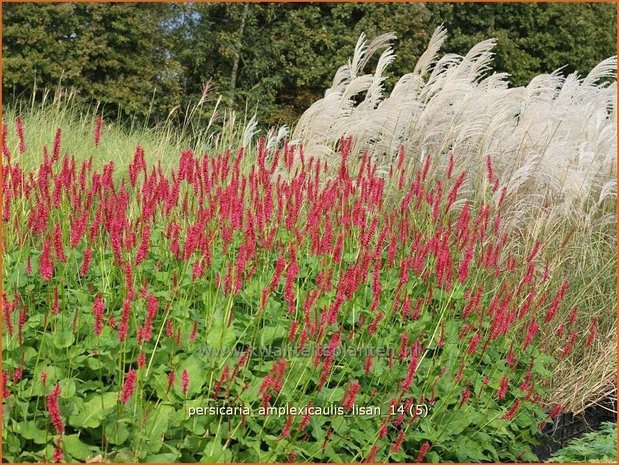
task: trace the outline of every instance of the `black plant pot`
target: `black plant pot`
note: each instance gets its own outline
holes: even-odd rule
[[[572,413],[562,413],[556,417],[554,423],[548,423],[543,431],[542,444],[533,447],[533,451],[538,457],[540,461],[545,461],[556,451],[566,446],[569,441],[586,433],[599,429],[600,425],[605,422],[617,422],[617,402],[615,394],[613,396],[602,400],[595,405],[588,408],[582,413],[575,415]]]

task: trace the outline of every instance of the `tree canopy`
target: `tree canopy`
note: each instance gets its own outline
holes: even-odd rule
[[[314,101],[322,96],[338,67],[349,60],[360,32],[370,37],[392,30],[397,36],[395,47],[397,58],[390,68],[390,85],[401,75],[411,71],[435,28],[443,23],[450,35],[443,52],[463,54],[475,43],[491,37],[497,38],[495,72],[509,72],[513,85],[523,85],[534,76],[565,66],[564,71],[585,74],[602,59],[616,54],[616,5],[600,3],[280,3],[4,3],[3,8],[3,94],[5,103],[20,97],[31,97],[34,91],[59,85],[73,88],[88,102],[101,103],[106,111],[155,122],[166,118],[174,108],[184,108],[202,98],[206,83],[211,95],[222,95],[223,102],[233,108],[257,113],[265,124],[291,123]],[[209,111],[216,99],[211,99],[202,111]]]

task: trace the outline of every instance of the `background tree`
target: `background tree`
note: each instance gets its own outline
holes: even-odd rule
[[[514,85],[526,85],[534,75],[548,73],[562,67],[565,74],[576,71],[583,76],[603,59],[617,54],[616,41],[616,5],[599,3],[433,3],[428,5],[433,23],[444,22],[449,34],[444,49],[463,55],[475,44],[490,37],[497,38],[495,71],[511,74],[510,82]]]
[[[36,82],[39,89],[57,84],[76,88],[79,94],[94,102],[101,102],[108,111],[144,118],[149,112],[151,101],[157,101],[156,110],[162,111],[173,103],[180,90],[179,80],[180,70],[170,51],[170,36],[164,26],[172,11],[168,4],[128,4],[67,3],[63,4],[3,4],[3,93],[5,98],[32,94]]]
[[[585,74],[602,59],[616,54],[616,5],[604,3],[302,3],[144,3],[7,3],[3,5],[3,93],[5,101],[30,96],[36,81],[38,89],[58,85],[75,87],[88,103],[102,102],[109,112],[118,112],[153,124],[172,113],[175,120],[181,125],[188,110],[203,98],[204,85],[209,82],[211,98],[197,110],[209,115],[220,94],[224,106],[252,114],[256,112],[262,124],[293,123],[308,106],[323,95],[337,69],[351,58],[359,33],[364,32],[370,38],[388,31],[396,32],[396,59],[389,69],[388,88],[403,74],[411,71],[435,28],[442,23],[448,28],[449,38],[442,52],[464,54],[477,42],[492,37],[497,37],[495,71],[510,73],[512,85],[524,85],[535,75],[552,71],[567,64],[563,71]]]

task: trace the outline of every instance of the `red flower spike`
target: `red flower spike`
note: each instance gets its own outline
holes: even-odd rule
[[[55,429],[58,434],[64,433],[64,424],[62,420],[60,411],[58,401],[61,391],[60,385],[56,385],[52,393],[47,396],[47,407],[50,418]]]
[[[97,336],[101,335],[103,327],[104,314],[105,308],[103,299],[103,295],[100,291],[97,296],[93,305],[93,313],[95,317],[95,322],[94,331]]]
[[[187,396],[188,392],[189,384],[189,375],[188,370],[184,369],[181,376],[182,380],[182,392],[184,396]]]
[[[23,122],[21,118],[21,116],[17,116],[16,121],[15,119],[16,129],[19,141],[19,150],[20,154],[23,154],[26,150]]]
[[[53,459],[54,463],[60,463],[63,459],[64,461],[64,454],[61,446],[62,442],[60,438],[56,441],[54,448]]]
[[[400,449],[403,442],[405,438],[406,432],[406,430],[401,430],[396,440],[392,445],[390,450],[394,453],[398,451]]]
[[[595,338],[598,324],[598,317],[594,317],[590,325],[588,335],[586,341],[586,346],[590,346],[593,342]]]
[[[51,245],[49,239],[46,239],[43,244],[42,252],[40,258],[40,263],[39,265],[41,277],[46,281],[49,281],[52,277],[54,273],[54,265],[51,259],[50,255],[51,249]]]
[[[506,420],[512,420],[520,406],[521,401],[519,400],[521,399],[516,399],[508,411],[504,414],[502,418]]]
[[[102,118],[99,114],[96,119],[95,125],[94,138],[94,143],[96,147],[100,144],[101,137],[102,119]]]
[[[509,381],[507,377],[503,377],[500,381],[500,384],[498,392],[498,399],[504,399],[506,395],[508,389]]]
[[[123,386],[119,399],[123,404],[126,404],[132,396],[135,389],[136,375],[136,370],[131,369],[128,373]]]
[[[376,458],[377,453],[379,449],[378,446],[374,445],[371,449],[365,461],[367,463],[374,463]]]
[[[419,463],[420,462],[424,459],[427,453],[430,449],[431,448],[430,444],[426,441],[425,440],[421,447],[415,462]]]

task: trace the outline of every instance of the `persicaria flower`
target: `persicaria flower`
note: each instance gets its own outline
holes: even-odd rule
[[[357,394],[360,389],[360,384],[356,379],[348,386],[345,392],[342,400],[342,404],[345,410],[349,410],[354,403]]]
[[[396,441],[392,444],[391,448],[391,452],[397,452],[400,448],[405,438],[406,430],[401,430],[398,435]]]
[[[131,369],[128,373],[120,395],[120,400],[124,405],[128,402],[131,397],[133,393],[135,388],[136,374],[135,370]]]
[[[169,392],[175,380],[175,375],[174,371],[170,371],[170,372],[168,375],[168,384],[167,391],[165,392]]]
[[[166,336],[170,338],[173,337],[174,333],[174,329],[173,324],[171,320],[168,320],[165,326]]]
[[[59,314],[59,297],[58,290],[57,286],[54,290],[53,300],[52,307],[52,315],[56,316],[57,315]]]
[[[186,396],[188,392],[189,384],[189,375],[188,370],[184,369],[181,376],[182,386],[182,392],[184,396]]]
[[[146,357],[144,353],[145,352],[140,352],[140,353],[137,358],[137,362],[138,368],[140,368],[144,366],[146,362]]]
[[[92,249],[87,247],[84,253],[83,260],[82,264],[80,268],[80,276],[86,276],[88,272],[92,255]]]
[[[551,410],[550,415],[550,417],[553,419],[557,417],[560,414],[562,407],[560,404],[558,404]]]
[[[24,133],[23,122],[21,118],[21,116],[17,116],[16,121],[15,119],[17,133],[19,141],[19,150],[20,154],[25,152],[26,150]]]
[[[498,392],[498,398],[500,399],[504,399],[506,395],[508,388],[509,381],[507,377],[503,377],[500,381],[500,384]]]
[[[578,311],[578,307],[573,307],[568,317],[568,325],[572,325],[575,321],[576,320]]]
[[[573,331],[570,336],[570,338],[563,350],[560,357],[562,359],[566,358],[572,350],[576,341],[577,337],[577,333]]]
[[[459,406],[460,407],[466,403],[470,397],[470,391],[468,386],[467,386],[462,393],[461,398],[461,400]]]
[[[368,328],[368,332],[371,336],[372,335],[374,334],[378,325],[384,316],[383,312],[378,312],[375,317],[373,321],[371,323]]]
[[[424,458],[431,447],[429,443],[425,441],[420,448],[420,450],[416,459],[416,462],[421,462]]]
[[[467,350],[468,355],[470,355],[474,354],[479,343],[481,339],[481,335],[477,332],[476,332],[471,339]]]
[[[371,368],[373,360],[371,356],[369,354],[366,358],[364,368],[365,373],[369,375]]]
[[[195,341],[197,334],[197,321],[194,320],[191,332],[189,338],[191,342]]]
[[[293,418],[290,414],[287,418],[286,422],[282,430],[282,437],[289,437],[290,433],[291,426],[292,424]]]
[[[100,115],[98,116],[97,116],[95,124],[94,139],[95,146],[98,146],[100,142],[101,138],[102,117]]]
[[[288,338],[289,338],[289,342],[293,342],[295,338],[298,325],[298,321],[297,320],[293,320],[290,326]]]
[[[43,244],[42,252],[40,258],[40,265],[39,267],[41,276],[43,280],[48,281],[52,278],[54,271],[54,266],[50,256],[51,249],[51,245],[49,239],[46,239]]]
[[[515,415],[520,405],[520,399],[516,399],[514,403],[513,403],[511,407],[502,418],[506,420],[511,420]]]
[[[100,292],[97,296],[93,305],[93,311],[95,318],[95,322],[94,331],[98,336],[102,333],[104,314],[105,309],[104,304],[102,293]]]
[[[158,303],[157,299],[153,294],[149,294],[146,299],[147,301],[147,320],[152,322],[154,319],[157,313],[158,307]]]
[[[530,369],[526,372],[525,377],[519,388],[522,392],[525,392],[530,386],[531,375],[532,375],[531,369]]]
[[[3,154],[8,158],[9,164],[10,162],[11,156],[10,151],[7,146],[8,125],[5,122],[2,126],[2,139],[1,137],[2,148]]]
[[[54,427],[59,434],[64,433],[64,424],[62,420],[58,401],[61,391],[60,385],[56,385],[52,393],[47,396],[47,407],[50,418]]]
[[[140,245],[138,251],[136,255],[135,260],[136,265],[140,264],[147,256],[150,243],[150,228],[147,224],[142,231],[142,237]]]
[[[366,459],[366,463],[374,463],[377,453],[379,449],[378,446],[374,445],[371,449]]]
[[[52,155],[52,162],[58,160],[60,153],[60,147],[62,131],[61,128],[57,128],[55,135],[54,140]]]
[[[550,305],[545,318],[545,323],[550,322],[554,317],[558,307],[560,303],[563,299],[568,288],[568,282],[564,280],[559,290],[553,299]]]
[[[2,371],[2,395],[3,399],[7,399],[10,395],[10,391],[8,389],[8,382],[9,376],[8,372],[4,371]]]
[[[598,317],[595,317],[592,321],[589,328],[589,332],[586,341],[586,345],[589,346],[592,344],[594,339],[595,339],[596,331],[598,323]]]
[[[53,455],[53,459],[55,463],[59,463],[64,459],[64,455],[63,451],[61,447],[62,443],[61,439],[60,438],[56,441]]]
[[[528,345],[532,342],[539,328],[535,319],[533,319],[530,324],[528,328],[525,340],[523,344],[523,350],[525,350]]]
[[[527,258],[527,262],[532,262],[539,252],[541,247],[541,243],[540,241],[536,241],[536,242],[533,249]]]
[[[130,313],[131,307],[131,303],[128,299],[123,302],[122,311],[121,321],[119,325],[118,331],[118,337],[120,342],[123,342],[126,338],[128,330],[128,324]]]
[[[294,283],[297,275],[299,271],[299,267],[296,261],[295,257],[289,265],[287,270],[286,277],[284,296],[289,305],[289,313],[293,313],[294,311],[295,296],[294,293]]]

